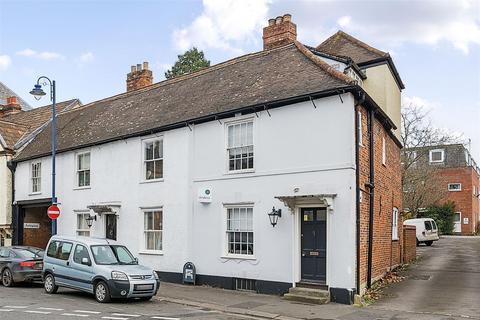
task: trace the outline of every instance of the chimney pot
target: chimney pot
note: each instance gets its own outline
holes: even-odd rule
[[[274,48],[283,46],[296,41],[297,37],[297,32],[296,25],[291,20],[291,14],[285,14],[285,15],[276,17],[268,20],[268,26],[263,29],[263,46],[264,50],[269,50]]]
[[[21,106],[18,104],[16,96],[10,96],[6,98],[6,105],[0,105],[0,118],[9,114],[13,114],[21,112]]]
[[[9,96],[11,97],[7,97],[7,105],[15,105],[17,104],[17,100],[16,96]]]
[[[131,68],[131,72],[127,74],[127,78],[126,82],[127,86],[127,92],[145,87],[151,85],[153,82],[153,78],[152,71],[148,70],[148,62],[144,61],[143,64],[143,70],[142,68],[142,64],[132,65]]]

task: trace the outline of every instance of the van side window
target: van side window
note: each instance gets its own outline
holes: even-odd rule
[[[63,260],[68,260],[71,250],[73,246],[72,243],[66,242],[55,241],[51,242],[47,250],[47,256]]]
[[[436,230],[437,229],[437,225],[436,225],[435,221],[431,221],[433,228],[433,230]]]
[[[82,245],[78,244],[76,246],[74,254],[73,259],[75,263],[81,264],[83,258],[87,258],[90,264],[90,258],[86,247]]]
[[[60,242],[58,241],[52,241],[48,247],[47,252],[47,256],[50,257],[56,258],[57,256],[58,249],[60,245]]]
[[[424,223],[426,230],[430,230],[428,231],[432,230],[432,225],[430,221],[424,221]]]

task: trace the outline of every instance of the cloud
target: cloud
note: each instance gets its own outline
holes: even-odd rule
[[[10,56],[6,55],[0,55],[0,71],[3,71],[7,69],[11,64],[11,60]]]
[[[64,60],[65,58],[64,56],[58,53],[54,52],[45,51],[41,52],[38,52],[29,48],[26,48],[26,49],[16,52],[17,55],[27,57],[31,57],[40,59],[45,60],[55,60],[59,59],[60,60]]]
[[[342,16],[337,20],[337,24],[341,27],[344,28],[351,24],[351,17],[349,16]]]
[[[185,27],[173,31],[173,40],[176,47],[181,50],[186,50],[193,46],[197,46],[201,49],[211,48],[224,50],[233,52],[238,54],[243,52],[242,47],[249,43],[257,41],[262,38],[258,35],[267,20],[267,16],[269,0],[246,0],[242,1],[232,0],[203,0],[203,12],[193,20],[191,24]]]
[[[438,103],[433,102],[423,98],[416,96],[402,96],[402,106],[405,107],[410,107],[408,106],[416,107],[421,107],[428,111],[432,110],[438,107],[439,107]]]
[[[94,60],[94,56],[92,52],[87,52],[82,54],[81,54],[79,58],[79,62],[84,63],[92,62]]]
[[[320,1],[301,0],[293,2],[278,1],[271,4],[269,10],[278,14],[285,13],[287,7],[298,27],[298,36],[301,41],[311,45],[318,45],[320,35],[325,35],[329,26],[337,26],[366,42],[379,47],[393,48],[410,43],[426,45],[435,47],[442,43],[447,43],[465,54],[469,53],[471,46],[480,46],[480,23],[478,17],[480,10],[480,1],[475,0],[453,1],[426,0],[420,1],[404,1],[400,0],[384,1],[342,1],[324,0]],[[348,7],[348,15],[344,14]]]

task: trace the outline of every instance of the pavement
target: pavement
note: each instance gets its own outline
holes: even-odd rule
[[[117,301],[107,304],[98,304],[91,295],[66,289],[60,289],[58,294],[52,295],[45,294],[42,285],[22,285],[12,288],[0,287],[0,320],[17,320],[21,319],[38,320],[101,319],[105,320],[154,319],[174,320],[187,319],[229,319],[267,319],[290,320],[304,319],[319,320],[331,319],[346,320],[402,320],[406,319],[425,320],[450,320],[471,319],[480,320],[480,237],[445,237],[430,247],[420,246],[417,252],[419,259],[405,273],[406,279],[385,289],[385,297],[367,307],[357,307],[331,303],[324,305],[313,305],[287,301],[278,296],[266,295],[207,287],[163,283],[157,296],[151,302],[129,301]]]

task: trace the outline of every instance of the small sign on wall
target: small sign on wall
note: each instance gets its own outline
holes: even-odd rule
[[[198,201],[202,203],[211,203],[212,201],[212,192],[211,188],[207,187],[203,188],[199,188],[198,193]]]
[[[463,220],[463,224],[467,225],[469,222],[469,218],[468,217],[464,217]]]
[[[40,223],[24,223],[24,229],[39,229],[40,227]]]

